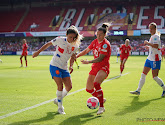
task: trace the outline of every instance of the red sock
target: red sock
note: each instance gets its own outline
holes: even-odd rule
[[[22,59],[20,59],[21,63],[22,66]]]
[[[123,67],[124,66],[120,65],[120,70],[122,74],[123,71]]]
[[[97,97],[97,93],[96,90],[93,89],[91,90],[86,89],[87,92],[91,94],[95,97]]]
[[[95,88],[97,93],[97,98],[98,98],[100,103],[100,107],[104,107],[103,104],[103,92],[100,86],[100,83],[95,82],[94,85]]]
[[[27,59],[26,61],[26,67],[27,65]]]

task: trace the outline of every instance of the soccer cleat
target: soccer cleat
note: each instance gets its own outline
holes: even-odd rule
[[[139,93],[136,89],[136,91],[130,91],[131,94],[140,95],[140,91]]]
[[[162,96],[163,97],[165,97],[165,91],[163,91]]]
[[[64,111],[64,107],[62,105],[62,108],[58,108],[59,115],[60,114],[66,114]]]
[[[20,68],[24,66],[22,65],[21,65]]]
[[[58,107],[58,101],[56,97],[54,100],[54,105],[55,103]]]
[[[105,112],[105,108],[103,107],[99,107],[97,114],[98,115],[103,114],[101,113]]]

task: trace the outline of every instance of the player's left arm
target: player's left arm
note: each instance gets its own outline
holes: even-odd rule
[[[144,42],[144,44],[152,47],[158,49],[158,44],[149,43],[146,39]]]
[[[82,60],[80,61],[84,64],[94,63],[97,63],[102,61],[106,55],[102,54],[100,54],[99,57],[93,60],[87,61],[89,60]]]
[[[73,54],[72,55],[70,59],[70,67],[69,65],[70,75],[73,71],[73,65],[75,60],[76,54],[75,53]]]

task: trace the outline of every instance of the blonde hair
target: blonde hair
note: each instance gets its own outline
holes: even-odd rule
[[[160,36],[161,35],[160,31],[157,30],[157,24],[154,22],[153,22],[148,25],[151,26],[151,25],[154,26],[155,30],[156,28],[156,33]]]
[[[83,40],[83,35],[79,34],[79,32],[77,28],[73,25],[71,26],[67,29],[67,34],[66,32],[67,35],[71,33],[75,33],[76,34],[76,38],[75,38],[74,42],[70,43],[73,44],[75,45],[75,43],[78,47],[81,43],[82,38]]]

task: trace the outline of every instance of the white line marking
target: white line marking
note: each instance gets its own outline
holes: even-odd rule
[[[4,119],[5,118],[19,113],[32,109],[40,106],[51,102],[55,100],[53,99],[49,100],[48,100],[39,104],[37,104],[33,106],[22,109],[14,112],[12,112],[8,114],[1,116],[0,115],[0,119]],[[67,94],[70,95],[77,93],[86,89],[87,88],[83,88],[81,89]],[[114,77],[110,79],[104,81],[103,83],[109,81],[120,77],[120,74],[119,76]],[[130,73],[126,73],[126,74],[121,75],[122,76],[129,74]]]

